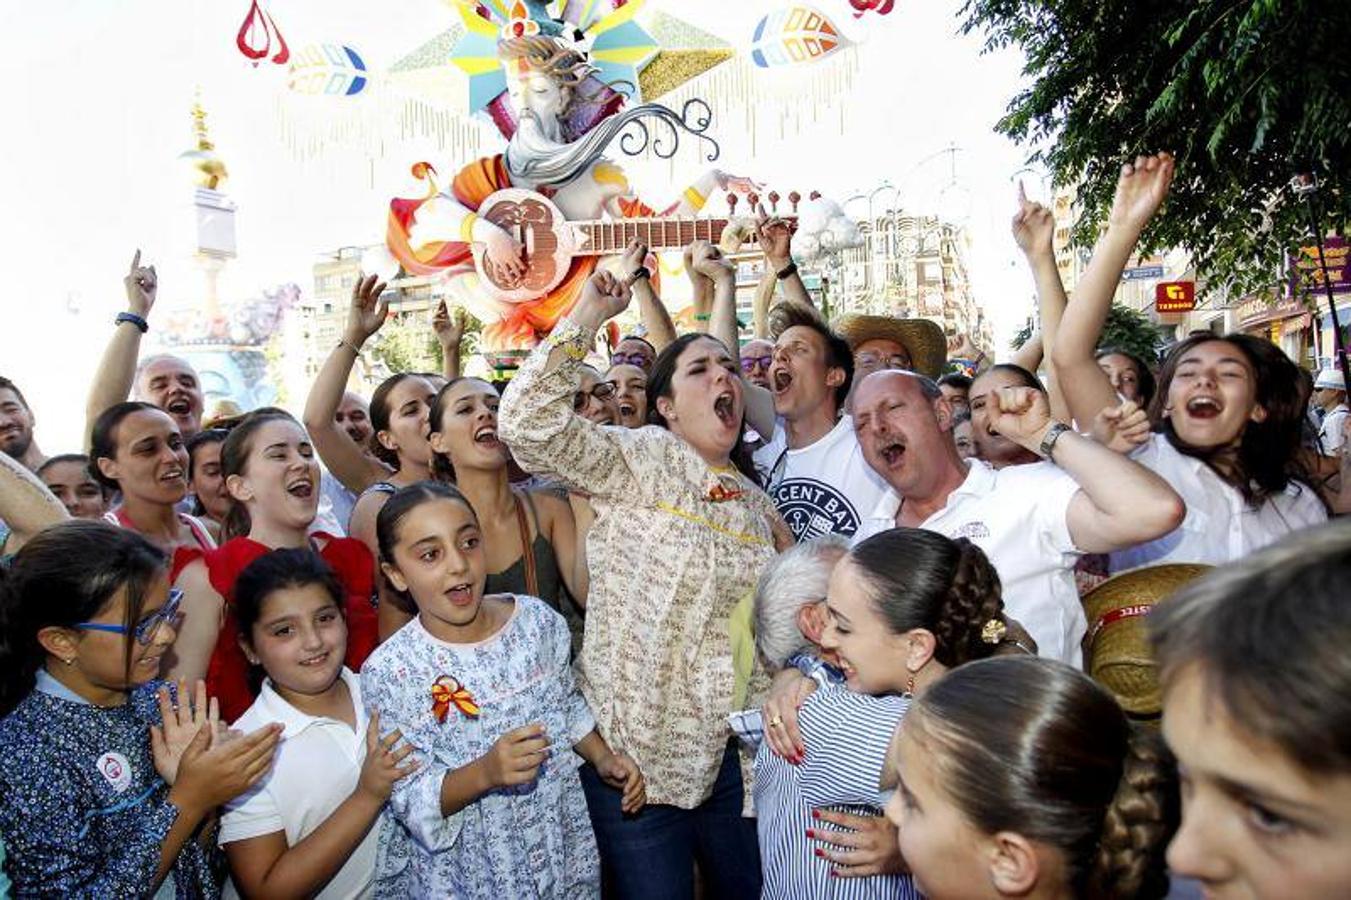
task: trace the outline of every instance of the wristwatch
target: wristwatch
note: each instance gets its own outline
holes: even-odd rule
[[[644,279],[650,280],[651,276],[650,270],[644,266],[639,266],[630,274],[626,280],[626,284],[631,286],[639,280]]]
[[[778,280],[783,280],[792,276],[798,272],[798,268],[796,262],[790,262],[787,266],[777,272],[776,275]]]
[[[1040,445],[1039,452],[1042,457],[1048,460],[1051,460],[1054,448],[1060,437],[1065,433],[1072,430],[1068,425],[1057,422],[1052,424],[1046,433]]]

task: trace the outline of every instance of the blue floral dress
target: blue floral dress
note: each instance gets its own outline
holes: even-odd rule
[[[7,851],[6,865],[15,897],[114,898],[148,897],[158,869],[162,843],[177,818],[178,809],[167,800],[167,786],[154,769],[148,727],[161,721],[154,695],[159,683],[147,684],[132,692],[125,706],[99,708],[76,696],[44,671],[39,673],[37,686],[0,724],[0,833]],[[195,837],[182,848],[170,875],[154,896],[186,898],[219,896],[210,856]]]
[[[362,691],[368,710],[379,713],[382,733],[399,728],[421,764],[419,771],[397,783],[389,804],[393,815],[382,828],[377,865],[376,897],[454,897],[458,900],[599,897],[599,857],[578,773],[582,760],[571,748],[596,727],[569,665],[570,637],[564,618],[535,597],[515,595],[513,613],[497,634],[478,644],[450,644],[431,636],[417,616],[370,655],[362,669]],[[518,787],[493,790],[447,818],[440,814],[440,792],[446,774],[485,755],[499,737],[512,729],[542,722],[553,746],[536,782]],[[459,700],[439,702],[432,689],[439,681],[445,690],[460,687]]]

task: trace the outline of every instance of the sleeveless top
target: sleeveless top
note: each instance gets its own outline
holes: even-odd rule
[[[209,695],[218,698],[223,720],[232,722],[245,713],[256,698],[260,681],[250,678],[250,665],[238,643],[239,627],[233,612],[233,589],[239,575],[247,565],[272,549],[247,537],[237,537],[204,555],[211,584],[225,601],[222,625],[208,668],[206,680]],[[312,546],[335,571],[347,594],[344,610],[348,632],[346,666],[356,673],[378,643],[377,617],[374,602],[374,564],[369,550],[358,540],[317,533],[313,536],[327,542],[320,548]]]
[[[540,528],[539,517],[531,496],[528,492],[513,492],[516,498],[518,516],[522,515],[523,508],[527,510],[535,531],[534,541],[522,540],[523,556],[503,571],[487,575],[483,594],[526,594],[538,597],[556,611],[562,611],[562,589],[561,576],[557,559],[551,544]],[[535,586],[528,585],[526,552],[533,558],[536,581]],[[523,538],[528,534],[529,527],[525,518],[520,518]]]
[[[197,517],[179,511],[176,516],[181,523],[187,525],[196,546],[182,544],[174,546],[171,557],[170,582],[176,581],[179,575],[188,564],[201,557],[206,552],[215,549],[217,545],[206,526]],[[120,505],[104,514],[104,520],[119,527],[135,531],[136,527],[127,515],[123,506]]]

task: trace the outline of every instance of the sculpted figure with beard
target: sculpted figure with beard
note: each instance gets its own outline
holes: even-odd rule
[[[446,191],[433,188],[426,198],[392,201],[386,243],[410,275],[450,275],[453,298],[485,320],[484,349],[531,347],[569,310],[596,264],[595,257],[574,258],[566,278],[551,292],[537,299],[516,304],[498,300],[480,289],[472,264],[471,244],[484,244],[488,264],[519,274],[523,271],[522,246],[510,233],[475,214],[481,203],[492,193],[510,187],[534,190],[550,198],[571,221],[663,215],[695,215],[714,190],[750,190],[751,182],[714,170],[704,174],[671,206],[659,213],[633,194],[621,167],[603,157],[604,149],[628,123],[651,112],[648,104],[606,116],[582,135],[568,134],[569,123],[596,119],[572,115],[577,104],[608,105],[618,97],[598,82],[584,56],[565,41],[544,34],[502,40],[498,51],[507,75],[508,95],[518,123],[504,153],[474,161],[460,170]],[[418,178],[430,178],[431,167],[421,162],[413,171]]]

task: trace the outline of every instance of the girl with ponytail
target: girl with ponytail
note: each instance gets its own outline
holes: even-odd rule
[[[899,846],[920,890],[931,900],[965,900],[969,898],[1032,897],[1071,900],[1152,900],[1169,892],[1163,852],[1178,822],[1178,790],[1174,766],[1155,731],[1130,722],[1111,695],[1081,672],[1057,661],[1032,657],[1006,657],[975,662],[949,673],[918,698],[902,723],[887,765],[887,782],[897,788],[887,806],[887,817],[899,828]]]
[[[200,827],[215,807],[249,789],[270,767],[280,728],[272,725],[225,742],[201,682],[192,701],[180,681],[176,709],[167,688],[158,680],[161,658],[176,639],[179,595],[170,588],[167,555],[138,533],[101,522],[78,520],[52,526],[31,539],[0,575],[0,768],[0,836],[7,850],[6,866],[16,896],[124,897],[156,895],[167,879],[179,897],[214,897],[219,893],[210,858],[200,839]]]
[[[877,788],[897,721],[906,715],[912,701],[949,670],[998,652],[1008,634],[998,576],[982,551],[971,542],[920,529],[895,528],[865,540],[835,564],[826,589],[824,627],[817,646],[821,657],[837,664],[848,685],[830,683],[811,694],[796,715],[801,748],[785,759],[763,743],[755,761],[755,797],[766,898],[836,897],[839,877],[861,878],[850,897],[918,898],[918,893],[897,850],[896,834],[881,817],[885,800]],[[762,595],[784,589],[762,584],[757,609],[788,609],[796,604]],[[773,712],[764,719],[764,728],[776,741],[786,729],[782,716]]]

